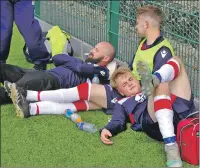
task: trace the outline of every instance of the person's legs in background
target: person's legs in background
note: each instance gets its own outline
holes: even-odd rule
[[[0,62],[5,63],[8,57],[10,48],[11,39],[12,35],[13,21],[14,18],[13,13],[13,4],[8,0],[3,0],[1,1],[0,2],[0,19],[1,17],[0,24],[0,40],[1,38],[0,45]]]
[[[4,88],[2,85],[0,88],[0,104],[10,103],[12,102],[9,96],[10,90],[9,82],[13,83],[16,82],[22,78],[26,72],[26,69],[21,68],[17,66],[1,63],[0,64],[0,82],[3,86],[4,83]],[[6,82],[6,83],[3,82],[7,81]]]
[[[28,48],[29,54],[31,58],[35,65],[34,68],[39,70],[43,70],[46,69],[46,65],[48,62],[50,58],[50,53],[49,53],[45,44],[45,41],[42,36],[42,31],[38,21],[34,17],[34,5],[32,5],[32,1],[22,0],[15,2],[14,7],[14,20],[19,30],[23,37]]]

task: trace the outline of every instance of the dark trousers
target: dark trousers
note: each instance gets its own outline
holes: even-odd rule
[[[51,90],[58,89],[61,87],[60,86],[56,78],[47,72],[45,71],[40,71],[29,69],[25,69],[17,66],[6,64],[1,64],[0,62],[0,82],[2,83],[6,80],[12,83],[16,83],[19,87],[22,87],[26,89],[27,90],[41,91],[42,90]],[[4,104],[12,101],[10,99],[8,96],[3,87],[0,87],[0,104]]]
[[[36,64],[44,63],[45,64],[50,58],[50,56],[48,52],[44,43],[44,39],[42,37],[42,31],[38,21],[34,17],[34,5],[32,5],[32,1],[30,0],[1,0],[0,3],[0,19],[1,17],[0,24],[0,62],[1,62],[5,63],[9,54],[11,39],[12,35],[13,21],[15,21],[16,25],[24,39],[29,51],[30,59]]]

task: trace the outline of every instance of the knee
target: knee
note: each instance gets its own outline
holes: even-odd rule
[[[182,57],[177,56],[173,56],[173,58],[170,58],[176,61],[179,65],[179,68],[180,72],[184,70],[182,69],[185,69],[185,66],[181,58]]]
[[[182,62],[182,61],[180,57],[178,56],[174,56],[170,59],[176,60],[181,66]]]

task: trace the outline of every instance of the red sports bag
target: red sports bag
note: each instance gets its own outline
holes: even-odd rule
[[[177,142],[179,146],[181,156],[182,160],[194,165],[198,165],[199,163],[199,118],[197,117],[192,118],[188,118],[189,116],[187,118],[180,121],[178,125],[177,132]],[[200,112],[195,112],[195,114],[198,113]],[[193,112],[192,116],[194,114]]]

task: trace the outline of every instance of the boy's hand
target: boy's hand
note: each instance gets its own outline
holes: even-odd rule
[[[101,133],[101,140],[104,144],[108,144],[109,145],[114,143],[108,138],[111,137],[112,137],[112,135],[109,130],[108,130],[104,128]]]

